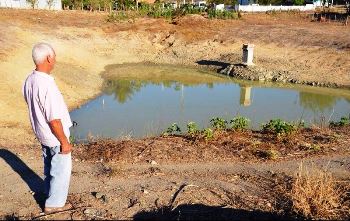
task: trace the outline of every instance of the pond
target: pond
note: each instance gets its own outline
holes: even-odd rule
[[[347,116],[350,112],[350,90],[323,88],[286,84],[262,83],[239,80],[207,71],[184,67],[148,64],[109,65],[102,75],[105,79],[104,89],[101,95],[71,112],[71,119],[79,124],[71,130],[77,140],[83,140],[89,137],[142,137],[160,134],[169,126],[176,121],[184,132],[188,122],[193,121],[197,123],[200,128],[208,127],[210,119],[214,117],[220,117],[229,120],[238,115],[251,119],[251,128],[259,129],[261,124],[275,118],[298,122],[303,119],[307,125],[325,123],[331,120],[339,120],[341,116]]]

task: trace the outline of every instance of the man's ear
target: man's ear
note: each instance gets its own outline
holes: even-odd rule
[[[53,57],[49,55],[47,57],[47,61],[48,63],[52,63],[53,61]]]

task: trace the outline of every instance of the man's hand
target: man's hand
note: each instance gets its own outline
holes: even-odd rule
[[[49,125],[52,132],[61,144],[60,150],[60,154],[67,154],[71,152],[72,148],[72,147],[64,133],[62,124],[60,119],[56,119],[49,122]]]
[[[69,154],[72,150],[72,145],[69,143],[65,143],[67,144],[61,145],[60,155],[61,154]]]

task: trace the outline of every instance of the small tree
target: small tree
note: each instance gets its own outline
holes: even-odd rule
[[[35,6],[36,8],[38,4],[38,0],[27,0],[28,4],[29,2],[33,10],[34,8],[35,10]]]
[[[294,0],[294,5],[303,5],[304,4],[304,0]]]
[[[47,0],[47,4],[49,9],[51,9],[55,0]]]

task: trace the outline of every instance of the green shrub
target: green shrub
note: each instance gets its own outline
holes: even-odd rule
[[[74,145],[75,143],[76,145],[76,137],[74,135],[70,135],[69,140],[70,144]]]
[[[223,11],[211,9],[207,10],[203,8],[195,7],[189,4],[184,5],[180,8],[175,9],[168,5],[159,3],[151,4],[146,3],[142,2],[139,6],[137,11],[135,10],[136,6],[135,6],[133,1],[127,1],[121,3],[120,1],[118,8],[119,11],[111,13],[107,16],[107,21],[112,22],[116,21],[120,21],[141,16],[146,16],[156,18],[163,18],[170,19],[174,17],[179,17],[184,16],[190,14],[202,14],[207,12],[209,18],[211,19],[215,18],[216,19],[237,19],[241,16],[239,12],[230,11],[224,10]],[[64,0],[67,1],[72,1],[70,0]]]
[[[233,118],[230,122],[231,125],[230,125],[232,129],[237,130],[242,130],[247,129],[247,128],[249,125],[250,120],[247,118],[240,116],[236,116],[238,117]]]
[[[287,122],[280,119],[275,119],[271,120],[262,126],[263,131],[270,132],[271,132],[278,135],[289,134],[290,134],[298,129],[297,128],[294,124],[290,123]]]
[[[169,19],[173,16],[174,12],[174,9],[160,8],[156,8],[151,10],[150,10],[147,15],[154,18],[161,18],[161,17]]]
[[[182,15],[193,14],[200,14],[206,11],[205,10],[205,9],[193,6],[194,5],[188,4],[184,4],[186,5],[182,5],[180,9],[181,9],[181,13]]]
[[[293,1],[294,5],[303,5],[304,4],[304,0],[295,0]]]
[[[197,128],[197,124],[194,122],[189,122],[187,125],[187,133],[193,137],[194,136],[197,134],[198,134],[199,130]]]
[[[215,129],[219,130],[223,130],[226,129],[227,121],[222,118],[217,117],[210,120],[210,122],[211,126]]]
[[[124,21],[130,18],[130,17],[126,12],[122,11],[117,11],[119,12],[113,12],[109,14],[107,18],[107,22],[115,22]]]
[[[331,127],[332,126],[343,126],[350,125],[350,118],[348,117],[341,117],[340,121],[336,122],[332,122],[334,121],[330,122]]]
[[[223,10],[208,9],[207,14],[209,19],[236,19],[240,18],[240,14],[238,12]]]
[[[173,123],[172,125],[168,127],[165,133],[162,134],[166,135],[172,135],[181,133],[181,130],[177,123]]]
[[[213,130],[211,128],[207,128],[203,130],[203,134],[206,141],[207,140],[212,139],[214,137]]]

